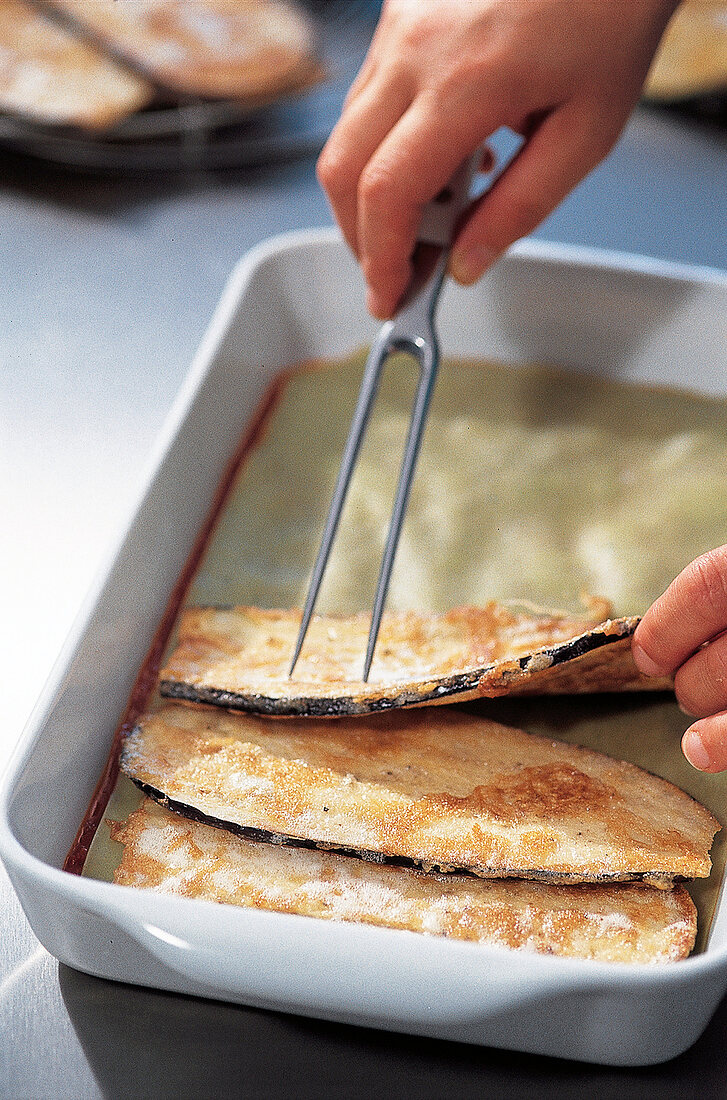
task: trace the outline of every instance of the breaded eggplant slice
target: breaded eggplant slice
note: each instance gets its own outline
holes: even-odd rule
[[[270,99],[311,82],[318,70],[314,59],[315,37],[313,24],[306,12],[289,0],[122,0],[42,0],[47,6],[61,13],[89,37],[148,77],[153,83],[178,94],[252,102]]]
[[[162,696],[264,714],[333,717],[368,713],[394,708],[463,701],[506,694],[576,693],[671,688],[671,681],[643,678],[632,659],[630,645],[638,617],[595,620],[517,612],[494,602],[481,607],[461,607],[441,615],[411,611],[384,613],[368,683],[360,680],[370,620],[368,615],[314,616],[293,679],[288,674],[300,622],[300,612],[243,607],[187,609],[181,616],[177,646],[160,676]]]
[[[151,101],[153,90],[149,84],[48,18],[31,5],[15,0],[3,0],[0,4],[0,110],[13,113],[42,124],[75,126],[91,130],[104,129],[128,116]]]
[[[185,897],[333,920],[364,923],[522,950],[615,962],[664,963],[688,956],[696,936],[696,909],[684,886],[662,891],[641,885],[591,886],[559,886],[521,881],[498,882],[461,875],[429,874],[393,866],[375,866],[334,853],[267,845],[234,836],[204,824],[186,820],[148,800],[123,823],[110,822],[112,838],[126,846],[114,879],[119,884]]]
[[[679,5],[662,38],[647,77],[643,92],[644,98],[659,102],[683,102],[693,97],[725,94],[727,90],[727,5],[724,0],[687,0]]]
[[[182,814],[256,840],[333,849],[376,862],[388,861],[445,871],[462,870],[486,877],[520,877],[565,883],[645,880],[664,887],[675,878],[703,877],[710,874],[709,851],[718,823],[705,808],[674,786],[634,766],[593,751],[516,730],[454,708],[419,709],[335,722],[312,719],[278,720],[172,704],[144,716],[123,743],[121,768],[146,794]]]

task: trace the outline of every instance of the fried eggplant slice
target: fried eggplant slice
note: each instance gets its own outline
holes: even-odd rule
[[[678,788],[630,764],[593,751],[516,730],[455,708],[404,711],[362,719],[280,721],[199,707],[171,705],[146,715],[124,741],[120,767],[146,794],[182,814],[259,841],[335,849],[370,861],[399,863],[444,871],[462,870],[486,877],[518,877],[565,883],[643,880],[663,887],[676,878],[703,877],[710,873],[709,849],[719,824],[710,813]]]
[[[314,616],[293,679],[288,674],[300,622],[300,612],[246,607],[188,609],[181,615],[177,647],[162,670],[160,688],[162,696],[264,714],[337,717],[433,703],[461,702],[481,697],[527,693],[548,694],[671,688],[671,681],[642,678],[631,657],[630,642],[638,617],[598,620],[519,612],[493,602],[481,607],[461,607],[442,615],[410,611],[384,613],[369,680],[360,681],[370,616]]]
[[[727,92],[727,0],[686,0],[679,5],[667,28],[648,74],[643,95],[652,101],[677,102],[694,97]]]
[[[129,72],[88,44],[81,41],[31,6],[16,0],[2,0],[0,7],[0,109],[43,124],[69,125],[91,130],[107,128],[145,106],[152,98],[153,90],[147,82]]]
[[[148,800],[123,823],[110,822],[112,837],[125,847],[114,881],[119,884],[192,898],[339,921],[356,922],[529,951],[615,962],[663,963],[683,958],[692,950],[696,933],[696,909],[684,886],[662,891],[643,885],[591,886],[568,887],[521,881],[501,882],[460,875],[429,874],[393,866],[376,866],[330,852],[270,846],[236,837],[204,824],[186,820]]]
[[[317,70],[314,58],[314,30],[310,18],[294,4],[283,0],[123,0],[44,0],[48,6],[60,12],[94,40],[147,76],[154,83],[179,94],[244,101],[266,100],[309,83]]]

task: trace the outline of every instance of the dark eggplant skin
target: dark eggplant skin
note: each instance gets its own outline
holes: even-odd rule
[[[341,855],[377,864],[384,864],[443,874],[464,874],[479,878],[491,877],[482,869],[421,861],[405,856],[389,855],[376,851],[313,841],[307,838],[277,833],[225,820],[206,814],[194,806],[171,798],[153,786],[130,776],[136,786],[147,796],[170,811],[188,819],[217,828],[252,841],[311,850],[334,851]],[[625,874],[600,874],[587,879],[589,884],[600,884],[642,882],[662,888],[669,888],[675,883],[685,881],[684,877],[644,872]],[[580,875],[557,874],[539,869],[518,869],[509,874],[498,871],[496,878],[524,878],[554,885],[582,884],[584,880]]]
[[[630,647],[630,638],[639,620],[633,617],[610,622],[611,631],[600,627],[556,645],[519,657],[497,662],[479,669],[472,669],[417,685],[405,691],[391,687],[372,685],[370,692],[333,696],[274,696],[255,693],[241,693],[168,678],[160,680],[159,688],[161,697],[269,716],[334,718],[377,713],[396,708],[462,702],[481,697],[530,693],[532,679],[537,676],[538,682],[557,667],[598,652],[604,647],[621,643],[622,648]],[[640,689],[651,687],[653,683],[637,684]],[[538,689],[549,694],[547,685]]]
[[[237,693],[221,689],[201,687],[192,684],[168,679],[160,681],[160,694],[165,698],[221,707],[226,709],[270,716],[337,718],[382,712],[390,709],[442,702],[458,702],[456,695],[476,690],[481,673],[468,673],[440,681],[432,692],[399,692],[394,695],[367,699],[363,702],[353,697],[338,696],[326,697],[291,697],[285,698],[255,694]]]

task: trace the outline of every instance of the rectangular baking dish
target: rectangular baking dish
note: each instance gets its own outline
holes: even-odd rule
[[[165,897],[71,875],[60,869],[105,763],[115,728],[169,597],[209,509],[216,487],[271,379],[281,367],[305,359],[342,357],[369,341],[376,329],[364,310],[359,271],[335,231],[313,231],[276,238],[256,248],[235,268],[159,441],[142,495],[109,565],[87,601],[4,778],[0,792],[0,852],[36,936],[55,957],[79,970],[116,980],[361,1025],[609,1064],[636,1065],[667,1060],[696,1040],[727,988],[727,902],[718,905],[705,952],[677,964],[655,967],[603,964],[509,951],[405,932]],[[707,394],[727,394],[727,274],[593,251],[526,242],[516,247],[475,289],[446,288],[439,315],[443,349],[453,355],[578,366],[621,378],[686,386]]]

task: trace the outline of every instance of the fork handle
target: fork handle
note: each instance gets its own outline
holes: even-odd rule
[[[445,248],[450,245],[460,216],[468,204],[470,185],[481,161],[482,154],[480,148],[459,167],[446,187],[430,202],[425,206],[417,235],[417,242],[438,245]]]

